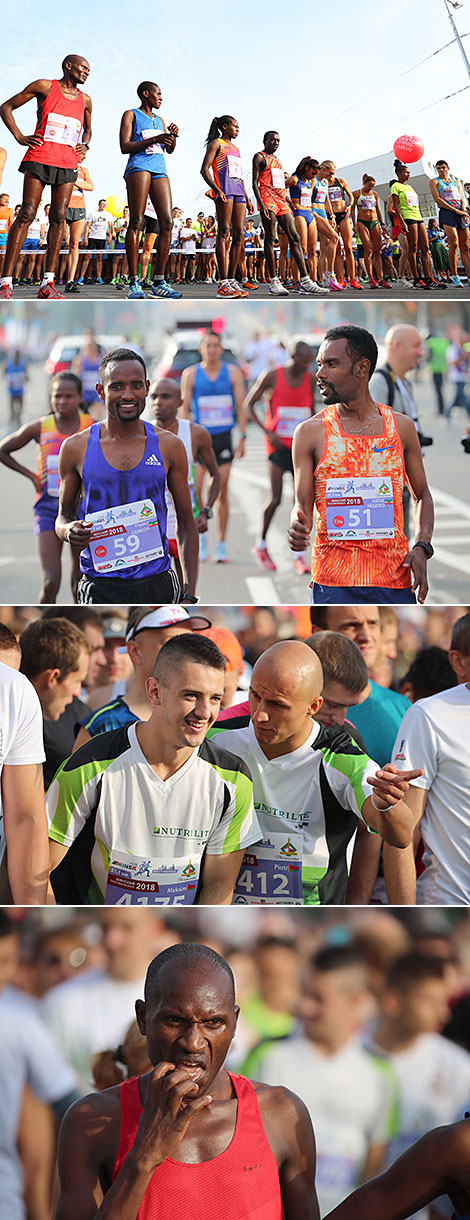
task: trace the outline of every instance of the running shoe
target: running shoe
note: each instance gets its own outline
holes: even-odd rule
[[[181,293],[174,290],[164,279],[157,283],[152,283],[150,286],[150,296],[172,299],[180,299],[182,295]]]
[[[82,285],[84,282],[83,277],[79,277],[78,281],[76,282],[80,285]]]
[[[368,287],[372,289],[376,289],[378,286],[378,282],[373,279],[374,278],[370,279],[368,283]]]
[[[356,279],[352,279],[349,283],[349,287],[356,290],[363,290],[363,284],[362,284]]]
[[[37,296],[42,299],[65,299],[64,294],[59,293],[53,282],[51,281],[40,287]]]
[[[324,296],[328,294],[330,290],[326,285],[320,285],[315,282],[308,276],[308,282],[304,284],[305,283],[300,282],[299,287],[299,293],[302,295],[319,295]]]
[[[80,290],[77,283],[75,281],[71,281],[66,283],[65,288],[65,293],[70,294],[80,294]]]
[[[247,279],[242,281],[242,287],[247,290],[257,290],[259,286],[255,281]]]
[[[322,287],[326,287],[330,291],[338,292],[342,290],[335,276],[331,273],[326,272],[322,279]]]
[[[378,287],[382,288],[391,289],[392,285],[389,281],[383,278],[378,282]]]
[[[199,535],[199,562],[206,562],[209,558],[209,553],[208,540],[207,533],[203,533]]]
[[[235,289],[231,283],[227,281],[227,283],[219,282],[216,297],[231,298],[239,298],[239,293],[237,289]]]
[[[269,554],[267,547],[263,548],[260,547],[255,543],[251,549],[252,553],[255,557],[256,561],[261,568],[270,571],[276,571],[276,565]]]
[[[102,278],[103,277],[98,277],[97,279],[96,277],[95,283],[98,285],[102,285],[104,282]]]
[[[409,280],[405,277],[399,277],[396,282],[396,286],[411,289],[414,287],[413,282]]]
[[[289,295],[288,290],[282,285],[281,281],[278,277],[274,277],[269,283],[269,294],[276,296],[284,296]]]
[[[293,566],[295,572],[299,575],[305,575],[310,574],[310,567],[306,561],[303,555],[299,555],[294,561]]]
[[[129,290],[127,294],[127,299],[146,299],[146,296],[141,285],[137,280],[131,284]]]
[[[462,281],[458,275],[453,276],[451,277],[452,283],[455,286],[463,286],[463,285]]]
[[[245,287],[235,279],[233,279],[228,282],[240,298],[247,298],[249,295],[249,293]]]
[[[229,559],[226,545],[224,541],[218,541],[216,548],[215,554],[214,558],[216,563],[224,563],[229,562]]]
[[[12,298],[12,286],[9,284],[3,284],[0,289],[0,300],[8,300]]]

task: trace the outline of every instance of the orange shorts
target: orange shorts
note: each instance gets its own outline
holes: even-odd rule
[[[278,191],[273,188],[264,186],[262,190],[260,186],[260,196],[265,207],[275,212],[276,217],[287,213],[291,210],[285,198],[280,195]]]

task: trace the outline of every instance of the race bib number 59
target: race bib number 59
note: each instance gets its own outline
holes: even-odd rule
[[[164,550],[154,504],[150,499],[114,507],[87,515],[86,522],[94,524],[90,542],[90,549],[93,565],[97,572],[107,572],[134,567],[164,556]]]

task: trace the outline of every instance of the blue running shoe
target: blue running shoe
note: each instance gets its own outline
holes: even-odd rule
[[[164,279],[157,284],[152,282],[150,289],[150,295],[156,297],[161,297],[171,299],[180,299],[182,295],[181,293],[174,290],[175,289],[164,280]]]
[[[146,299],[146,295],[139,281],[134,281],[136,282],[132,283],[127,294],[127,299]]]

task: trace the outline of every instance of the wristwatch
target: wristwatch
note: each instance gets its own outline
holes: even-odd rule
[[[200,597],[195,595],[191,595],[187,593],[183,593],[181,597],[181,602],[191,604],[198,604],[200,601]]]
[[[200,514],[203,513],[205,514],[208,520],[212,519],[213,517],[213,509],[210,507],[202,507],[200,510]]]
[[[416,541],[412,549],[419,547],[423,549],[426,555],[427,559],[433,558],[434,553],[434,549],[431,543],[422,541]]]

